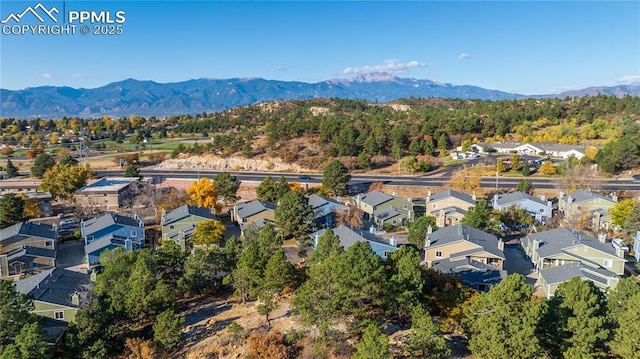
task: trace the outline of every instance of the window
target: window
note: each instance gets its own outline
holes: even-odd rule
[[[383,253],[383,258],[385,258],[385,260],[388,256],[390,252],[387,250],[386,249]]]
[[[60,320],[64,320],[64,311],[54,311],[54,319]]]
[[[88,242],[92,242],[94,240],[94,236],[87,236],[87,240]]]
[[[174,225],[170,225],[169,228],[170,229],[174,229]]]
[[[435,251],[435,257],[438,258],[442,258],[442,251]]]
[[[131,236],[134,237],[138,236],[137,235],[137,231],[136,230],[132,230],[131,232]]]
[[[396,219],[393,219],[392,222],[393,225],[396,225],[397,223]]]
[[[612,260],[608,259],[604,259],[603,262],[603,266],[606,268],[612,268],[613,264]]]
[[[408,209],[408,205],[406,204],[404,204],[403,207],[403,209],[406,209],[404,210]]]
[[[45,241],[45,247],[49,247],[52,246],[53,242],[51,241]]]
[[[432,206],[432,208],[435,208],[433,209],[437,208],[437,203],[433,203]]]
[[[544,209],[542,207],[539,211],[540,213],[544,213]]]

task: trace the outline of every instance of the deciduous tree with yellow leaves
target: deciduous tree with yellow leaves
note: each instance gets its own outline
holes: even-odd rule
[[[187,189],[187,193],[189,196],[192,203],[197,206],[205,208],[215,208],[217,202],[218,192],[215,186],[211,180],[206,177],[204,177],[196,181]]]

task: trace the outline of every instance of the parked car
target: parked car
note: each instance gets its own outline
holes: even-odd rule
[[[624,252],[628,252],[629,251],[629,247],[623,242],[621,238],[614,238],[611,242],[614,248],[621,250]]]
[[[57,231],[58,236],[69,236],[74,234],[74,231],[70,229],[61,229]]]
[[[73,219],[67,219],[62,221],[61,221],[59,225],[61,227],[72,227],[75,223]]]
[[[303,175],[299,176],[300,181],[301,180],[305,180],[306,181],[311,180],[311,177],[307,175]]]

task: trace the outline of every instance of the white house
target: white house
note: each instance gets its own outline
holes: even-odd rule
[[[539,222],[543,222],[545,218],[551,217],[552,213],[552,206],[551,202],[545,200],[544,195],[539,198],[523,192],[513,192],[515,193],[498,194],[494,195],[493,202],[493,208],[500,211],[505,210],[512,206],[524,209]]]

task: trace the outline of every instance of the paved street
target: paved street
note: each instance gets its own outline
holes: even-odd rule
[[[533,268],[533,264],[528,260],[527,260],[519,243],[517,244],[509,244],[505,245],[504,252],[506,259],[504,267],[508,274],[519,273],[525,276],[528,284],[535,285],[538,275]]]

